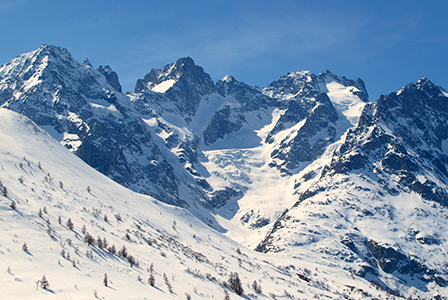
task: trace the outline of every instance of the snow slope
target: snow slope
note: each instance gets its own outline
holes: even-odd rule
[[[5,109],[0,109],[0,170],[1,186],[0,207],[0,270],[2,277],[0,284],[0,294],[3,299],[88,299],[96,297],[103,299],[186,299],[221,299],[229,292],[230,299],[239,299],[237,295],[224,286],[231,272],[238,272],[246,299],[258,299],[295,297],[305,299],[315,297],[365,299],[373,298],[386,299],[387,292],[377,290],[370,283],[335,266],[329,267],[307,262],[299,258],[285,258],[253,252],[213,230],[183,209],[161,203],[148,196],[137,194],[121,186],[89,167],[26,117]],[[127,258],[110,252],[113,244],[118,252],[124,245],[127,250]],[[44,274],[50,285],[47,289],[42,289],[38,283]],[[257,295],[251,287],[254,280],[262,287],[262,293]],[[155,286],[150,286],[148,282],[151,272],[155,279]],[[88,235],[94,237],[89,246],[85,241]],[[164,273],[171,288],[172,294],[164,280]],[[134,266],[129,265],[132,258],[137,262]],[[106,273],[108,286],[103,284]],[[104,241],[100,247],[99,240]],[[23,250],[26,243],[27,251]]]

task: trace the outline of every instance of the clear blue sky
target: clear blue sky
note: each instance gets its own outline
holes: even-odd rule
[[[117,72],[125,91],[132,90],[137,79],[141,78],[153,68],[159,68],[184,56],[190,56],[216,81],[228,74],[232,75],[238,80],[252,85],[265,86],[290,71],[309,70],[317,74],[327,69],[334,73],[354,79],[360,77],[365,81],[372,100],[376,100],[380,94],[387,94],[423,77],[427,77],[436,84],[448,89],[448,1],[407,1],[360,0],[356,1],[282,0],[273,1],[257,0],[180,0],[129,0],[125,1],[81,0],[72,1],[60,0],[0,0],[0,65],[22,53],[34,50],[44,44],[51,44],[67,48],[80,63],[87,57],[94,66],[109,65]]]

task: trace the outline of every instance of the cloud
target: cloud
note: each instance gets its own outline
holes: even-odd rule
[[[25,0],[4,0],[0,1],[0,11],[4,11],[9,9],[20,4],[25,2]]]

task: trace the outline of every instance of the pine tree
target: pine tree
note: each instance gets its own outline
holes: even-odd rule
[[[27,242],[25,242],[22,247],[22,249],[24,252],[28,252],[28,247],[26,243]]]
[[[41,288],[45,289],[46,290],[50,285],[48,281],[45,276],[44,274],[42,278],[40,281]]]
[[[97,241],[97,245],[99,249],[102,249],[104,245],[103,244],[103,240],[102,238],[98,236]]]
[[[108,278],[106,272],[104,275],[104,279],[103,280],[104,286],[106,286],[107,288],[108,284]]]
[[[152,286],[155,286],[155,279],[153,274],[151,273],[150,273],[148,281],[148,284]]]
[[[108,247],[108,250],[110,254],[115,255],[116,253],[116,249],[115,245],[111,245],[113,246]]]
[[[171,285],[167,276],[164,272],[163,274],[163,278],[166,285],[168,289],[171,294],[173,293],[173,290],[172,285]]]
[[[252,287],[255,292],[255,293],[260,294],[262,293],[262,291],[261,287],[255,279],[252,285]]]
[[[71,230],[75,229],[74,228],[74,225],[71,219],[72,218],[69,218],[66,223],[67,228]]]
[[[239,276],[237,272],[233,272],[230,274],[230,278],[228,280],[229,288],[234,291],[237,295],[242,295],[244,291],[242,287],[241,280],[240,282]]]
[[[118,255],[123,258],[127,258],[128,255],[126,247],[123,245],[122,249],[118,251]]]
[[[228,292],[226,291],[228,290],[224,290],[224,295],[225,293],[224,298],[224,300],[230,300],[230,297]]]
[[[84,242],[88,244],[88,246],[94,246],[95,244],[95,238],[89,233],[87,231],[84,237]]]
[[[0,189],[1,193],[4,197],[8,197],[8,189],[4,186],[0,186]]]

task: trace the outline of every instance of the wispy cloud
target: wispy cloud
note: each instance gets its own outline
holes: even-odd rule
[[[27,0],[1,0],[0,3],[0,12],[3,11],[7,10],[13,7],[25,2]]]

